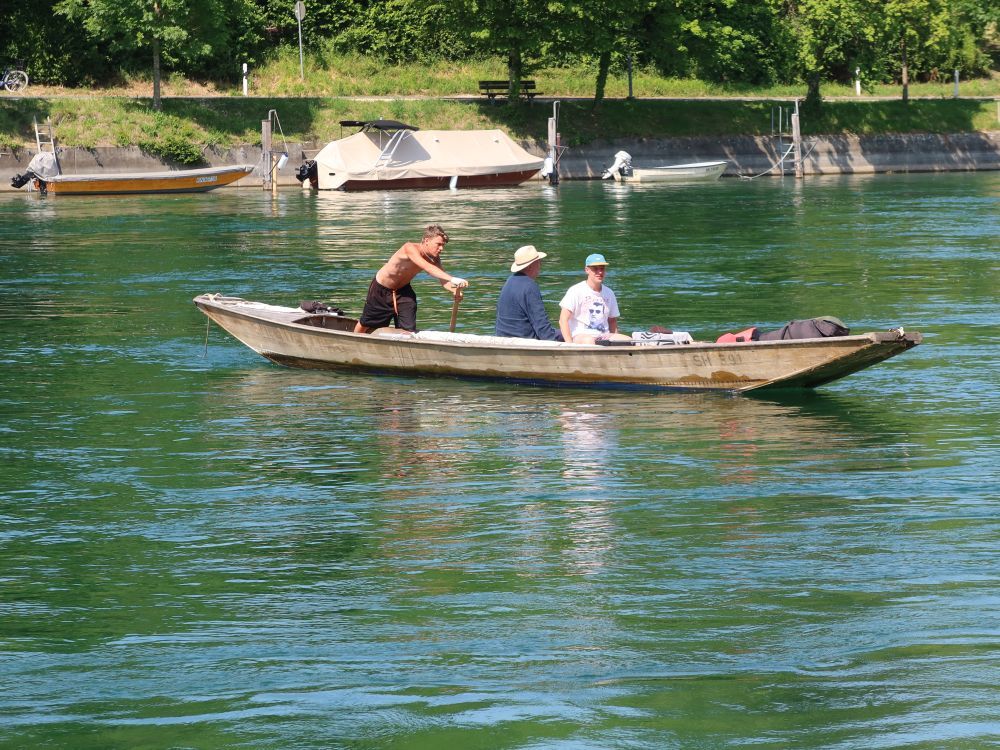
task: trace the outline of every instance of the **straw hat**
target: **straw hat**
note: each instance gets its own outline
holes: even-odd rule
[[[536,248],[532,245],[527,245],[519,248],[516,252],[514,258],[514,262],[511,267],[511,272],[517,272],[526,268],[535,261],[545,258],[547,254],[538,252]]]

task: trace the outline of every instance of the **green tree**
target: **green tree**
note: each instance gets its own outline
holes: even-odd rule
[[[622,57],[636,49],[636,32],[646,12],[655,4],[655,0],[566,0],[560,3],[551,3],[550,10],[553,20],[548,25],[557,40],[556,47],[575,53],[577,58],[596,59],[597,69],[595,85],[594,106],[597,107],[604,98],[613,55],[618,52]]]
[[[1000,23],[1000,4],[981,0],[949,0],[949,34],[947,67],[963,70],[968,74],[979,75],[989,75],[991,67],[1000,67],[1000,37],[997,33],[997,28]]]
[[[469,55],[470,47],[468,36],[454,20],[450,3],[424,0],[367,0],[346,23],[338,24],[335,30],[325,35],[324,42],[335,52],[349,51],[373,56],[381,61],[392,63],[463,59]]]
[[[909,98],[910,58],[916,52],[918,56],[918,67],[921,61],[919,57],[920,53],[933,46],[946,44],[949,37],[948,13],[944,2],[937,0],[886,0],[883,9],[883,30],[890,48],[895,42],[898,46],[902,100],[906,103]]]
[[[849,69],[850,64],[867,62],[874,49],[880,4],[877,0],[786,0],[785,13],[794,42],[794,52],[801,74],[807,84],[806,109],[816,111],[821,105],[820,87],[823,80],[828,80],[835,71]]]
[[[470,39],[479,51],[502,56],[506,61],[509,82],[508,101],[514,101],[520,94],[520,81],[542,59],[544,47],[551,36],[552,4],[546,0],[452,0],[450,10],[453,28],[466,29]]]
[[[22,62],[31,83],[73,85],[102,78],[107,74],[107,62],[94,47],[81,24],[68,23],[64,17],[54,14],[54,6],[57,0],[22,0],[5,5],[0,30],[0,62]]]
[[[739,2],[735,0],[677,0],[677,11],[680,17],[679,38],[690,56],[692,74],[702,79],[730,83],[765,84],[781,79],[791,70],[790,59],[793,47],[788,28],[782,21],[783,6],[780,0],[760,0],[756,2]]]
[[[55,8],[71,20],[80,22],[93,38],[108,45],[109,52],[118,53],[145,52],[151,55],[153,80],[153,107],[160,110],[161,61],[174,65],[210,57],[217,47],[226,45],[227,33],[224,25],[227,15],[223,0],[62,0]]]
[[[996,4],[977,0],[889,0],[885,7],[881,38],[883,57],[891,67],[886,70],[886,79],[901,81],[903,101],[908,100],[909,81],[915,78],[936,78],[943,71],[949,76],[952,69],[960,69],[972,74],[986,74],[990,66],[988,32],[991,23],[995,24],[1000,15],[1000,9]]]

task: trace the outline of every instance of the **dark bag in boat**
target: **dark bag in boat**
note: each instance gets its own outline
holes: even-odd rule
[[[330,306],[325,303],[318,301],[311,300],[300,302],[299,307],[306,312],[313,314],[325,314],[344,315],[344,311],[339,308]]]
[[[760,335],[759,340],[764,341],[815,338],[845,336],[850,335],[850,330],[840,319],[830,316],[824,316],[805,320],[793,320],[778,330],[765,333]]]

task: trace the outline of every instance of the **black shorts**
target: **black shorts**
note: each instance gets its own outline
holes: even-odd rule
[[[370,285],[364,307],[359,321],[362,326],[371,329],[387,326],[394,320],[397,328],[410,331],[416,331],[416,320],[417,300],[415,292],[410,284],[394,291],[385,287],[373,279]]]

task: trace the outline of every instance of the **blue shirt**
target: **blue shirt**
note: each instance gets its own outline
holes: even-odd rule
[[[522,273],[514,273],[506,281],[498,299],[495,330],[497,336],[504,336],[556,341],[563,341],[561,333],[551,325],[543,304],[540,290],[534,279]]]

